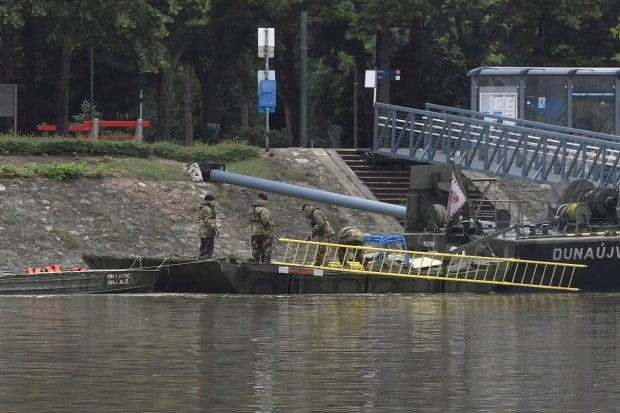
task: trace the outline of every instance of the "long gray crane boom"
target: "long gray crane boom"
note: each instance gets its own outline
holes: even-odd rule
[[[223,164],[204,164],[192,164],[187,169],[194,180],[203,180],[207,182],[218,182],[255,189],[267,192],[309,200],[369,212],[390,216],[400,219],[406,219],[406,207],[382,202],[345,195],[299,186],[266,179],[228,172],[223,169]]]

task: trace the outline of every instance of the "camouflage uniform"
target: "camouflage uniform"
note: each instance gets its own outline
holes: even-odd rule
[[[329,239],[336,234],[335,233],[331,225],[321,210],[317,208],[313,208],[311,211],[309,216],[312,229],[311,237],[318,237],[317,242],[329,242]],[[321,266],[326,266],[327,262],[324,262],[326,250],[326,246],[319,246],[317,252],[314,265]]]
[[[355,247],[362,246],[364,241],[364,236],[361,230],[353,226],[349,226],[341,229],[338,234],[338,243]],[[343,265],[347,264],[347,249],[349,253],[354,253],[354,260],[363,263],[363,255],[361,249],[339,247],[337,253],[339,260]]]
[[[256,203],[251,206],[249,212],[251,227],[251,237],[252,257],[255,263],[270,263],[272,254],[273,235],[274,223],[269,210],[263,203]]]
[[[206,202],[201,202],[199,209],[199,218],[198,231],[201,242],[199,253],[199,258],[211,258],[213,254],[214,244],[214,239],[218,234],[216,219],[216,214],[213,206]]]

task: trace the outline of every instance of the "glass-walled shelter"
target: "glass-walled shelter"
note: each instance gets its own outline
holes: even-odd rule
[[[616,135],[620,135],[620,68],[523,67],[480,67],[467,72],[471,79],[470,101],[472,110],[503,116]]]

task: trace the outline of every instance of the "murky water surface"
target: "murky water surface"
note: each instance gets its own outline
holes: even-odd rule
[[[144,412],[199,411],[249,412],[256,411],[370,412],[383,411],[495,411],[510,412],[541,411],[617,411],[620,401],[620,294],[572,294],[457,295],[291,296],[140,295],[24,297],[0,297],[0,406],[2,411],[137,411]]]

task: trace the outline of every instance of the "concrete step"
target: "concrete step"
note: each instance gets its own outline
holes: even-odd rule
[[[389,176],[368,176],[363,178],[363,181],[367,184],[380,184],[384,183],[389,184],[403,184],[409,187],[409,177]]]
[[[369,165],[364,163],[347,163],[347,166],[351,169],[357,172],[358,171],[362,172],[369,171],[374,171],[372,167],[372,166]]]
[[[406,197],[392,196],[388,197],[386,196],[382,197],[377,195],[377,199],[381,202],[383,202],[392,204],[403,205],[403,207],[406,203]]]
[[[372,190],[373,195],[378,198],[381,197],[392,197],[403,198],[403,199],[407,197],[407,193],[403,191],[388,191],[390,190],[382,191],[376,191]]]
[[[344,159],[367,159],[367,158],[364,154],[355,152],[356,153],[350,152],[352,153],[338,153],[341,158]]]
[[[404,177],[408,179],[409,179],[409,172],[407,171],[388,171],[374,170],[368,169],[370,170],[366,170],[360,171],[360,174],[364,174],[364,176],[387,177]]]
[[[406,203],[406,195],[408,192],[410,177],[410,173],[408,165],[396,163],[391,159],[384,160],[375,158],[377,162],[373,163],[371,158],[364,154],[370,150],[335,150],[341,158],[360,180],[373,194],[378,200],[382,202],[404,206]],[[400,224],[404,226],[404,220],[400,220]]]
[[[407,193],[409,188],[408,183],[400,183],[378,182],[374,182],[372,183],[365,183],[365,185],[373,191],[388,191],[402,193]]]

